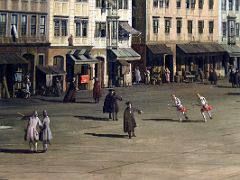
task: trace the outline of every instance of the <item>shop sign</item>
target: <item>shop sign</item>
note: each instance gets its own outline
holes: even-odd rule
[[[82,84],[87,83],[89,83],[90,79],[89,75],[81,75],[80,77],[80,81]]]

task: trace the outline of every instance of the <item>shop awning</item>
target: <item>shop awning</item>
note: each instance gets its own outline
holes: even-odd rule
[[[28,61],[24,58],[19,55],[18,55],[14,53],[0,53],[0,65],[13,64],[28,64]]]
[[[224,53],[226,52],[224,48],[219,44],[215,43],[190,43],[186,44],[177,44],[177,46],[183,53],[188,54],[207,54],[220,53]]]
[[[221,45],[227,52],[230,57],[240,57],[240,47],[236,45],[231,45],[221,44]]]
[[[111,56],[115,59],[118,60],[133,61],[142,59],[141,58],[141,56],[131,48],[120,48],[116,49],[110,49]]]
[[[127,21],[120,21],[119,23],[120,27],[121,27],[127,32],[130,34],[135,35],[133,36],[138,36],[142,33],[138,31],[129,25]]]
[[[94,64],[99,63],[99,60],[98,60],[90,55],[89,52],[91,51],[88,49],[84,49],[84,48],[82,49],[78,49],[72,50],[72,51],[68,53],[69,57],[74,61],[74,64]]]
[[[155,44],[151,45],[147,45],[147,47],[153,54],[158,55],[165,55],[163,54],[171,55],[173,54],[170,48],[168,47],[164,44]]]
[[[59,67],[57,66],[37,66],[38,69],[45,74],[58,75],[63,75],[67,73]]]

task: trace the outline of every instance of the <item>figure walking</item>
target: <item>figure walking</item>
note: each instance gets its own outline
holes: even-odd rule
[[[93,89],[93,96],[95,103],[99,103],[99,100],[101,96],[101,86],[99,81],[98,78],[95,78],[95,81]]]
[[[174,100],[175,106],[178,113],[179,121],[182,122],[182,116],[187,120],[188,120],[188,116],[186,114],[187,109],[183,106],[179,98],[177,97],[173,94],[172,95],[172,96]]]
[[[29,119],[26,131],[25,140],[29,142],[29,146],[31,151],[37,152],[37,146],[38,144],[37,145],[39,138],[39,134],[37,130],[37,127],[41,127],[42,125],[42,124],[39,118],[38,119],[38,114],[36,110],[33,113],[33,114]]]
[[[135,129],[137,126],[134,114],[134,112],[138,112],[140,115],[142,112],[142,111],[133,107],[132,104],[133,103],[129,101],[127,102],[126,103],[127,106],[124,112],[124,122],[123,126],[124,132],[128,133],[129,139],[131,139],[131,137],[136,137],[135,133]]]
[[[201,105],[201,113],[203,117],[205,122],[207,122],[206,116],[205,113],[206,111],[210,119],[213,119],[211,114],[211,110],[213,109],[211,105],[209,105],[205,97],[201,96],[198,92],[197,97],[199,98]]]
[[[112,105],[113,99],[112,101],[113,97],[114,91],[113,89],[109,89],[109,91],[106,97],[105,97],[103,109],[103,113],[109,113],[109,120],[112,119],[113,108]]]
[[[70,83],[67,91],[65,96],[63,100],[63,102],[76,102],[76,88],[75,81],[75,77],[73,77],[72,81]]]
[[[50,119],[46,110],[44,110],[43,113],[43,117],[42,126],[40,134],[40,140],[42,141],[43,145],[43,152],[46,152],[48,148],[48,144],[50,144],[50,140],[53,138],[52,133],[50,127]]]

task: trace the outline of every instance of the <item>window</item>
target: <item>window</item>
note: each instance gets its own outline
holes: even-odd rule
[[[176,2],[176,6],[178,9],[181,8],[181,0],[177,0]]]
[[[44,59],[44,55],[39,55],[38,58],[38,65],[43,66],[45,65]]]
[[[12,14],[11,23],[11,24],[16,26],[16,29],[18,29],[18,15],[14,14]]]
[[[239,0],[235,0],[235,10],[238,11],[239,11]]]
[[[171,23],[171,19],[167,18],[165,20],[165,33],[170,33]]]
[[[158,7],[158,4],[159,0],[153,0],[153,7]]]
[[[199,0],[199,9],[203,9],[203,6],[204,0]]]
[[[88,25],[88,20],[86,19],[78,19],[80,20],[75,20],[76,27],[76,31],[75,32],[77,37],[87,37]]]
[[[101,38],[106,37],[106,22],[96,22],[95,33],[95,37]]]
[[[236,37],[239,37],[239,29],[240,31],[239,27],[240,29],[239,25],[240,25],[239,23],[236,23]]]
[[[196,0],[195,2],[195,0],[191,0],[191,8],[194,9],[195,7]]]
[[[226,37],[226,29],[227,31],[226,26],[226,22],[222,22],[222,33],[223,37]]]
[[[235,36],[236,38],[235,27],[235,20],[229,20],[228,23],[228,44],[235,44],[236,43],[236,39]]]
[[[88,0],[76,0],[76,2],[88,2]]]
[[[226,10],[226,0],[222,0],[222,5],[221,3],[222,10]]]
[[[204,21],[203,20],[199,20],[198,23],[198,30],[199,34],[202,34],[203,33],[204,25]]]
[[[46,17],[45,16],[41,16],[40,19],[40,35],[45,35],[46,27]]]
[[[209,21],[209,34],[212,34],[213,33],[214,25],[214,21]]]
[[[159,25],[159,17],[153,17],[153,33],[158,33]]]
[[[168,8],[169,6],[169,0],[165,0],[165,7]]]
[[[54,36],[66,36],[68,35],[67,26],[67,19],[54,19]]]
[[[209,9],[213,9],[214,1],[215,0],[209,0]]]
[[[53,65],[58,67],[62,69],[64,68],[64,57],[60,56],[55,56],[53,59]]]
[[[118,0],[118,4],[119,4],[118,8],[121,9],[128,9],[128,0]]]
[[[36,31],[36,22],[37,24],[36,20],[36,16],[34,15],[32,16],[31,17],[31,36],[36,36],[37,32]]]
[[[192,20],[188,20],[188,33],[191,34],[192,34],[192,30],[193,22]]]
[[[106,0],[96,0],[96,8],[106,8]]]
[[[233,10],[233,0],[229,0],[229,9],[230,11]]]
[[[190,7],[190,0],[186,0],[186,8],[189,9]]]
[[[182,24],[182,20],[181,19],[177,19],[177,33],[180,34],[181,32]]]
[[[26,15],[22,15],[21,18],[21,35],[23,36],[27,34],[27,16]]]
[[[0,36],[5,36],[6,34],[6,14],[0,14]]]
[[[163,0],[159,0],[159,5],[162,9],[164,5],[162,4],[164,4]]]

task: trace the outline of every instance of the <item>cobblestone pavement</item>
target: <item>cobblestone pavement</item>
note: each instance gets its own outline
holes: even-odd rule
[[[194,83],[184,84],[166,84],[158,86],[148,86],[142,85],[125,88],[116,88],[117,93],[123,96],[123,100],[120,105],[119,121],[115,122],[107,120],[107,114],[102,114],[103,97],[99,104],[92,103],[90,91],[78,91],[77,103],[71,104],[61,104],[61,98],[34,97],[29,100],[22,99],[6,100],[0,100],[0,125],[12,126],[12,129],[0,129],[0,180],[7,179],[71,179],[116,180],[120,179],[131,180],[147,180],[151,179],[162,180],[168,179],[189,180],[236,180],[240,179],[240,89],[229,87],[228,81],[221,80],[218,86]],[[30,114],[35,108],[40,112],[46,108],[49,112],[54,139],[47,153],[36,153],[32,154],[28,152],[28,145],[23,139],[26,122],[17,113]],[[122,130],[122,116],[126,100],[132,100],[134,105],[145,112],[141,115],[136,115],[138,126],[136,130],[137,137],[129,140]],[[214,119],[204,123],[200,113],[200,107],[193,104],[197,102],[195,92],[204,95],[214,108],[213,115]],[[168,104],[172,104],[171,93],[175,93],[181,99],[188,109],[189,121],[180,123],[177,118],[177,114],[174,108],[170,108]],[[38,150],[42,150],[41,143]],[[105,88],[104,95],[108,92]]]

